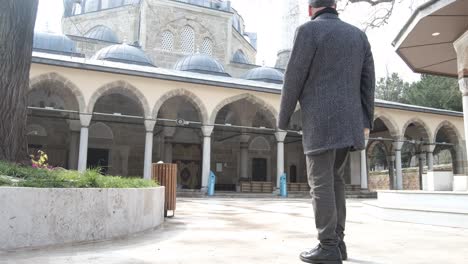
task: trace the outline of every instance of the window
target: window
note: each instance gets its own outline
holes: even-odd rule
[[[211,39],[209,38],[204,38],[202,45],[201,53],[206,54],[212,56],[213,54],[213,43]]]
[[[189,26],[185,26],[182,30],[181,37],[181,48],[182,52],[189,53],[193,54],[195,51],[195,33],[193,29]]]
[[[174,36],[172,32],[168,31],[164,31],[162,34],[161,41],[161,48],[166,51],[173,51],[174,47]]]

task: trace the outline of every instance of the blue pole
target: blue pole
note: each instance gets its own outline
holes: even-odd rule
[[[209,196],[213,196],[215,192],[216,175],[215,177],[215,175],[211,170],[209,179],[208,184],[208,191],[207,195]]]
[[[285,173],[283,173],[280,178],[280,196],[282,197],[286,197],[288,196],[287,185],[287,178]]]

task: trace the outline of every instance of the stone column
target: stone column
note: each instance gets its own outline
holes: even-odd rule
[[[360,161],[361,159],[361,168],[360,172],[361,178],[361,189],[366,190],[368,189],[368,177],[367,158],[367,153],[366,149],[367,147],[368,141],[366,138],[365,143],[365,148],[361,151],[360,155],[361,155]]]
[[[280,178],[281,176],[284,172],[284,141],[287,135],[287,131],[279,131],[275,133],[275,135],[277,142],[277,181],[276,185],[278,190],[280,187]]]
[[[172,144],[173,136],[175,133],[175,127],[165,127],[163,132],[164,134],[164,157],[163,159],[165,163],[172,163],[173,161],[173,157],[172,159],[173,154],[172,149]]]
[[[145,145],[144,164],[144,179],[151,179],[152,158],[153,148],[153,136],[154,127],[156,123],[156,120],[145,120],[144,125],[145,125],[146,133]]]
[[[418,154],[418,158],[419,172],[419,189],[422,190],[423,188],[423,178],[422,180],[424,169],[424,159],[425,153],[422,152]]]
[[[246,135],[241,135],[240,142],[240,179],[247,179],[249,178],[248,173],[249,175],[248,168],[248,151],[249,153],[248,147],[248,143],[250,136]]]
[[[87,166],[87,161],[88,143],[88,139],[89,127],[92,117],[92,115],[83,113],[84,114],[80,114],[80,124],[81,122],[80,137],[79,155],[78,164],[78,171],[83,172],[86,170]]]
[[[460,90],[463,96],[464,123],[464,127],[466,144],[466,151],[468,151],[468,31],[466,31],[461,37],[454,42],[454,47],[456,51],[457,55],[457,65],[459,78],[459,82]]]
[[[427,161],[428,171],[433,171],[434,165],[434,159],[433,152],[436,146],[435,144],[430,144],[432,145],[426,145]]]
[[[79,133],[81,128],[81,124],[79,120],[68,120],[68,122],[70,129],[70,140],[69,144],[68,165],[68,169],[73,170],[77,170],[78,154],[79,139],[80,137]]]
[[[403,180],[402,169],[401,150],[404,142],[399,140],[398,140],[394,142],[393,141],[393,146],[395,153],[395,172],[396,170],[395,185],[397,190],[402,190],[403,188]]]
[[[389,156],[388,155],[388,159],[389,177],[389,189],[392,190],[396,189],[395,182],[395,175],[394,170],[395,156],[393,155]]]
[[[202,184],[201,188],[204,193],[207,189],[208,185],[208,181],[211,169],[211,135],[213,131],[214,127],[215,126],[202,126],[203,142],[203,154],[202,175]]]

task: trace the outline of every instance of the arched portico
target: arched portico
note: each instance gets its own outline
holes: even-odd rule
[[[198,189],[202,188],[203,142],[202,128],[202,123],[206,122],[206,110],[200,99],[192,93],[185,90],[175,90],[162,97],[157,103],[153,111],[156,113],[157,122],[156,129],[160,152],[159,159],[167,163],[177,164],[178,170],[177,182],[180,189]],[[177,123],[172,120],[185,120],[184,124]]]
[[[27,104],[30,109],[28,112],[28,129],[27,133],[29,154],[35,154],[37,150],[41,150],[47,153],[49,158],[49,164],[53,166],[76,169],[77,151],[79,134],[77,133],[79,126],[75,120],[78,112],[82,111],[85,107],[83,96],[81,92],[73,83],[57,73],[52,72],[47,74],[42,74],[31,79],[29,89],[27,95]]]

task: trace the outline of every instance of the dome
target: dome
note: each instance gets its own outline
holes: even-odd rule
[[[33,50],[41,50],[54,53],[65,54],[76,53],[76,47],[75,43],[71,39],[66,36],[62,34],[49,33],[45,32],[35,32],[33,42]]]
[[[109,42],[118,43],[119,41],[117,36],[111,29],[107,27],[102,25],[98,25],[89,30],[84,36],[84,37],[97,40]]]
[[[230,76],[225,71],[223,66],[215,59],[207,55],[203,54],[195,54],[188,56],[181,59],[175,64],[174,69],[181,71],[187,71],[200,73],[217,75],[226,76]]]
[[[125,44],[115,44],[117,45],[112,45],[104,48],[98,51],[93,57],[93,59],[120,62],[124,63],[141,65],[146,66],[154,66],[153,62],[152,62],[142,50],[136,47]]]
[[[237,50],[233,56],[232,58],[232,62],[243,64],[249,64],[249,62],[247,58],[243,52],[242,50]]]
[[[273,68],[265,67],[259,67],[248,71],[242,78],[244,79],[251,80],[267,82],[272,83],[282,84],[284,80],[284,74],[278,70]]]

